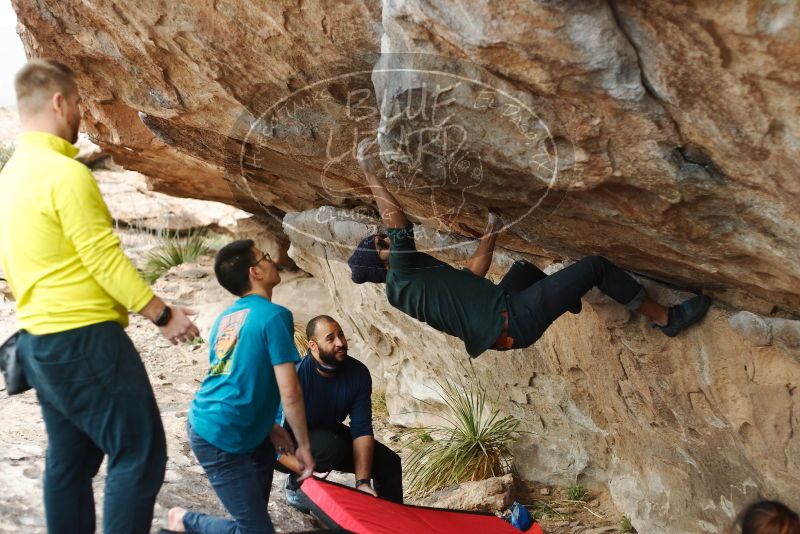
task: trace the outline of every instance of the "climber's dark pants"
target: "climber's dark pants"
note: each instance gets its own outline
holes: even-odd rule
[[[508,334],[514,341],[512,348],[516,349],[530,346],[541,337],[545,330],[587,292],[596,286],[605,294],[622,304],[630,310],[638,309],[644,301],[646,294],[643,287],[624,271],[603,257],[589,256],[549,276],[528,262],[516,262],[499,284],[508,292],[509,317]]]

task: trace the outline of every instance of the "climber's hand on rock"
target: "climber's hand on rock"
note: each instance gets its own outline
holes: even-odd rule
[[[360,166],[365,173],[376,175],[383,169],[383,166],[377,151],[373,151],[373,153],[369,153],[378,142],[374,139],[364,139],[359,144],[357,150],[357,159]]]
[[[487,224],[485,234],[492,234],[500,231],[503,227],[503,222],[499,215],[489,210],[489,212],[487,220]]]

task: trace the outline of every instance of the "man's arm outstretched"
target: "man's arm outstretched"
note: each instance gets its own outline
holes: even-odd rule
[[[380,170],[380,160],[377,153],[367,154],[374,144],[378,143],[374,140],[365,139],[358,144],[357,158],[360,166],[364,172],[369,186],[376,201],[383,221],[387,228],[405,228],[408,222],[402,207],[395,197],[389,192],[377,175]]]
[[[486,228],[477,248],[470,259],[465,267],[477,276],[484,277],[490,268],[498,232],[502,224],[498,217],[490,211]]]

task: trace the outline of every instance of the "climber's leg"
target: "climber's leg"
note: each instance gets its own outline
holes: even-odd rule
[[[570,304],[580,300],[583,295],[596,285],[605,293],[631,309],[638,309],[646,297],[643,287],[629,275],[603,258],[591,255],[541,280],[522,292],[510,294],[508,335],[514,339],[513,348],[524,348],[535,342],[554,321],[569,309]]]
[[[598,256],[589,256],[543,279],[524,291],[510,295],[508,335],[514,339],[513,348],[523,348],[535,342],[554,321],[569,309],[569,303],[574,302],[595,286],[628,309],[640,311],[653,320],[660,323],[665,334],[673,336],[704,316],[710,304],[710,298],[701,295],[668,309],[649,299],[643,287],[624,271],[606,259]]]
[[[517,260],[512,265],[506,274],[498,284],[502,287],[509,293],[514,293],[523,291],[548,276],[536,266],[525,260]],[[571,313],[576,314],[580,313],[582,306],[580,298],[567,308]]]
[[[535,283],[547,277],[546,274],[533,264],[525,260],[517,260],[511,266],[498,285],[504,288],[507,292],[512,293],[523,291]]]

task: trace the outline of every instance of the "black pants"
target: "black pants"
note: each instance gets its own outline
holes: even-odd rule
[[[315,428],[308,429],[312,455],[316,463],[315,472],[325,472],[333,470],[354,474],[353,441],[348,426],[342,425],[337,431]],[[402,470],[400,457],[390,449],[376,440],[374,450],[372,473],[374,488],[380,497],[399,503],[403,503]],[[289,472],[277,463],[277,469],[282,472]]]
[[[528,262],[520,261],[515,263],[500,283],[508,292],[509,316],[508,335],[514,339],[513,349],[528,347],[538,340],[552,323],[563,314],[586,293],[596,286],[605,294],[632,310],[639,308],[644,301],[646,294],[643,287],[624,271],[606,259],[598,256],[589,256],[549,276]]]
[[[20,340],[25,377],[37,392],[48,438],[44,479],[44,497],[47,528],[50,534],[79,534],[95,532],[95,515],[92,482],[105,454],[108,458],[104,502],[103,531],[109,533],[149,533],[155,499],[164,478],[166,459],[165,436],[156,402],[143,364],[134,346],[119,323],[107,322],[43,336],[23,333]]]

